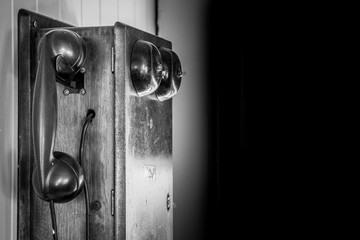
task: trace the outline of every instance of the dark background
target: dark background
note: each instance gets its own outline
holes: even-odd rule
[[[324,139],[331,136],[320,117],[324,111],[320,100],[323,94],[318,92],[322,66],[321,46],[317,41],[318,30],[315,22],[310,23],[309,19],[313,20],[311,11],[292,5],[288,10],[274,4],[253,6],[241,3],[237,5],[226,5],[217,1],[211,1],[208,9],[207,46],[208,52],[212,53],[208,63],[211,70],[208,101],[212,107],[209,112],[210,151],[211,160],[208,210],[205,218],[208,225],[207,237],[216,236],[220,239],[230,239],[235,237],[286,236],[305,236],[323,222],[325,204],[319,198],[323,190],[317,180],[322,175],[317,157],[321,156],[324,148]]]

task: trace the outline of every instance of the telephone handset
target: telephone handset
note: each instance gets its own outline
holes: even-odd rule
[[[74,158],[67,154],[62,152],[54,152],[54,146],[56,133],[57,119],[57,106],[56,77],[55,60],[62,57],[68,64],[68,68],[73,69],[74,73],[78,71],[84,63],[86,52],[86,48],[82,38],[74,32],[63,29],[51,30],[43,36],[38,45],[38,64],[33,95],[32,125],[36,167],[32,178],[34,189],[39,197],[47,201],[62,202],[66,202],[71,200],[78,195],[84,184],[84,174],[79,164]]]
[[[33,187],[37,195],[42,199],[50,202],[50,207],[52,215],[53,231],[54,239],[57,239],[56,220],[54,210],[54,203],[62,203],[70,201],[76,197],[82,190],[85,184],[85,179],[84,172],[79,163],[71,156],[63,152],[54,151],[54,146],[56,134],[57,120],[57,102],[56,81],[57,77],[65,78],[80,71],[86,59],[86,45],[83,39],[76,33],[72,31],[64,29],[56,29],[46,33],[40,40],[37,51],[38,56],[37,63],[37,69],[32,102],[32,136],[34,145],[35,165],[32,177],[32,181]]]

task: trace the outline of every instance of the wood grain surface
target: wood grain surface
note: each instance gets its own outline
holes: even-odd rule
[[[87,59],[85,65],[85,83],[86,95],[74,94],[67,96],[63,94],[64,86],[57,82],[58,116],[58,123],[55,144],[55,151],[63,151],[78,160],[78,155],[81,132],[88,109],[93,109],[96,113],[96,117],[89,126],[85,143],[83,161],[83,168],[88,181],[90,202],[98,201],[102,205],[98,211],[92,210],[90,220],[90,231],[91,239],[112,239],[114,234],[114,219],[111,208],[111,192],[114,188],[114,76],[111,70],[111,49],[113,45],[113,27],[100,27],[98,28],[78,28],[73,30],[78,32],[84,39],[87,45]],[[83,191],[73,200],[67,203],[55,204],[59,239],[85,239],[85,202]],[[39,199],[30,188],[30,219],[31,239],[52,239],[51,221],[49,211],[49,204]],[[31,186],[27,184],[26,189]]]
[[[63,95],[64,86],[57,82],[58,122],[55,143],[55,151],[62,151],[77,159],[81,132],[88,109],[93,109],[97,114],[89,126],[85,143],[83,161],[83,168],[88,181],[90,202],[98,201],[102,207],[97,211],[92,208],[90,219],[90,239],[173,239],[173,212],[172,201],[173,197],[172,146],[172,100],[161,102],[144,97],[138,97],[133,90],[129,71],[132,46],[139,39],[150,41],[157,46],[171,48],[171,43],[163,39],[117,22],[114,26],[69,28],[80,34],[86,42],[88,55],[85,65],[85,95],[77,94]],[[25,94],[19,105],[24,112],[19,131],[20,136],[24,136],[20,150],[21,155],[31,155],[25,159],[19,159],[22,165],[21,172],[29,181],[23,181],[20,190],[21,204],[19,210],[20,214],[24,214],[20,219],[19,234],[33,240],[52,240],[49,203],[41,200],[33,192],[30,182],[33,160],[29,122],[31,111],[29,104],[36,65],[35,49],[37,42],[30,45],[30,67],[27,61],[22,62],[27,72],[23,74],[31,83],[24,81],[24,87],[19,88],[19,95]],[[76,240],[85,239],[85,208],[84,191],[69,203],[55,204],[59,240]],[[115,68],[112,72],[112,52],[115,53]],[[167,195],[170,196],[171,207],[167,210]],[[52,23],[48,25],[54,28],[56,24]],[[114,202],[111,194],[114,190]],[[25,33],[26,37],[31,33]]]

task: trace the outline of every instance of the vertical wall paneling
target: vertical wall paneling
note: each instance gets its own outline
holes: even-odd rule
[[[13,118],[11,115],[13,102],[14,100],[12,94],[13,90],[12,73],[12,52],[11,48],[12,44],[12,30],[11,26],[12,22],[11,17],[11,1],[0,1],[0,17],[1,15],[0,28],[2,32],[0,36],[0,53],[2,57],[0,68],[0,239],[3,240],[10,239],[11,235],[11,223],[9,220],[11,216],[11,207],[13,199],[12,198],[12,184],[13,174],[12,170],[13,152],[13,131],[14,127],[12,122]]]
[[[102,0],[101,4],[100,21],[102,26],[109,26],[114,25],[118,18],[118,0]],[[105,3],[106,1],[106,5]]]
[[[11,66],[11,77],[12,87],[11,92],[12,98],[11,102],[12,102],[10,111],[12,126],[11,130],[12,132],[11,140],[10,141],[12,146],[11,149],[12,154],[11,155],[11,187],[11,193],[10,197],[11,201],[10,210],[11,214],[10,221],[11,226],[10,231],[10,239],[16,238],[17,234],[16,235],[17,211],[17,136],[17,91],[17,82],[15,81],[16,77],[15,70],[15,65],[14,63],[17,58],[15,56],[16,51],[15,50],[16,43],[15,38],[15,31],[14,27],[11,27],[11,61],[12,59]],[[11,2],[11,25],[14,26],[14,2],[13,0]]]
[[[39,13],[45,15],[53,17],[52,18],[58,19],[61,17],[59,16],[60,10],[59,12],[60,8],[59,0],[38,0],[38,11]]]
[[[61,2],[60,7],[60,20],[75,26],[82,26],[82,0],[58,0]]]
[[[118,8],[118,21],[129,25],[134,26],[135,20],[135,1],[133,0],[117,0],[119,1]]]
[[[13,135],[10,138],[11,146],[11,182],[10,187],[11,191],[10,200],[11,198],[10,213],[11,214],[10,221],[10,239],[16,238],[17,234],[16,235],[17,211],[17,172],[17,136],[17,103],[17,83],[15,80],[16,75],[15,72],[15,66],[14,62],[16,58],[15,55],[15,43],[16,45],[15,36],[15,29],[13,28],[14,24],[14,1],[12,0],[11,3],[11,37],[11,81],[12,85],[11,94],[12,96],[10,113],[12,126],[11,130]]]
[[[134,0],[135,4],[135,24],[134,22],[135,27],[144,31],[146,31],[146,27],[147,23],[146,24],[147,16],[146,6],[148,1],[146,0]]]
[[[150,33],[155,34],[155,0],[145,1],[146,3],[146,31]]]
[[[16,20],[14,23],[16,26],[17,22],[17,17],[18,10],[22,8],[25,9],[37,12],[37,4],[38,0],[25,0],[27,1],[21,0],[13,0],[14,4],[14,20]],[[7,0],[5,1],[9,1],[11,0]],[[16,34],[17,36],[17,33]]]
[[[88,0],[84,1],[84,0],[82,2],[82,20],[83,26],[96,26],[100,25],[100,0]]]

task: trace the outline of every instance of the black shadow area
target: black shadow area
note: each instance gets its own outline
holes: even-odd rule
[[[310,151],[309,143],[315,143],[309,135],[313,126],[308,122],[309,114],[305,109],[307,96],[309,83],[308,56],[306,39],[311,37],[304,31],[302,23],[297,21],[300,15],[291,11],[282,12],[280,6],[250,5],[242,3],[227,4],[217,1],[210,1],[207,18],[207,40],[208,92],[209,112],[210,170],[207,221],[208,237],[215,236],[219,239],[234,239],[234,237],[287,236],[286,232],[290,229],[296,229],[303,224],[292,221],[303,216],[301,204],[304,199],[297,191],[303,191],[300,186],[305,177],[300,172],[304,158]]]

